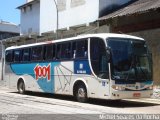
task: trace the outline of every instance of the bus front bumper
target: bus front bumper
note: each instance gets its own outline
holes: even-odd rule
[[[149,90],[137,91],[119,91],[113,90],[110,95],[112,97],[110,98],[114,100],[115,98],[115,100],[118,99],[131,99],[146,98],[150,98],[153,94],[153,90]]]

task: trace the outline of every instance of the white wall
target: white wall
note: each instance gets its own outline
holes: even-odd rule
[[[65,11],[59,12],[60,14],[60,20],[59,18],[60,23],[59,27],[62,28],[69,27],[82,24],[86,24],[87,22],[87,24],[94,21],[98,19],[99,9],[99,0],[86,0],[86,3],[82,5],[74,7],[71,7],[70,2],[71,4],[71,0],[67,0],[67,9]]]
[[[40,33],[49,32],[47,31],[52,31],[54,30],[55,32],[56,28],[57,19],[56,15],[57,17],[56,8],[56,7],[54,3],[54,0],[40,0],[41,4],[40,5],[41,10],[40,8],[40,29],[41,27]]]
[[[64,28],[68,28],[72,26],[84,24],[92,22],[98,19],[99,9],[99,0],[84,0],[86,1],[85,4],[79,6],[73,7],[71,7],[71,0],[65,0],[67,1],[66,8],[64,11],[60,11],[58,12],[59,16],[59,27],[57,28],[61,29]],[[54,31],[56,30],[57,18],[56,8],[54,2],[54,0],[41,0],[41,5],[40,22],[40,28],[41,28],[40,32],[42,33],[54,30]]]
[[[21,34],[29,34],[29,32],[35,33],[39,33],[40,32],[39,28],[40,30],[40,3],[35,2],[37,3],[36,4],[32,4],[32,9],[31,9],[28,7],[26,7],[26,12],[25,12],[21,10]]]

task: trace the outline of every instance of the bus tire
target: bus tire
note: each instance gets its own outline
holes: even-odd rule
[[[77,87],[75,96],[78,102],[83,102],[81,103],[87,102],[88,98],[87,97],[87,92],[86,88],[84,84],[79,84]]]
[[[18,87],[18,92],[21,94],[25,94],[25,85],[23,80],[21,80],[18,82],[18,86],[17,89]]]

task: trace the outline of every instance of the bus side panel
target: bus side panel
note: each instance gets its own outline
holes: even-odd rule
[[[58,62],[47,62],[45,63],[34,63],[18,64],[11,64],[11,67],[13,74],[14,72],[14,76],[18,76],[23,78],[25,82],[26,90],[36,91],[50,93],[54,93],[54,67],[58,65],[60,63]],[[18,80],[20,78],[16,77],[14,79]],[[17,80],[16,82],[15,80],[13,84],[17,84]]]
[[[86,81],[88,85],[88,95],[90,98],[94,98],[107,99],[109,98],[109,88],[110,90],[109,85],[109,80],[102,80],[97,78],[93,76],[87,76],[83,78],[86,80]]]
[[[24,81],[25,85],[25,89],[30,91],[43,92],[43,91],[39,85],[37,83],[37,79],[36,81],[34,75],[35,77],[35,75],[33,67],[36,65],[29,63],[27,65],[27,63],[25,64],[14,64],[6,65],[8,69],[9,70],[7,74],[8,74],[6,80],[9,81],[9,84],[11,88],[17,88],[18,82],[18,80],[22,79]]]
[[[106,99],[109,94],[108,92],[109,88],[109,81],[103,81],[91,75],[91,73],[87,59],[86,61],[82,60],[84,61],[77,61],[57,62],[50,62],[40,63],[12,64],[6,66],[6,76],[7,84],[12,88],[17,88],[17,83],[19,78],[23,79],[25,83],[26,90],[39,92],[43,92],[61,94],[68,94],[72,95],[73,93],[73,85],[75,82],[75,80],[84,80],[87,86],[86,85],[88,92],[88,97],[95,98],[104,98]]]
[[[61,62],[57,67],[56,65],[54,69],[55,73],[55,82],[54,80],[55,88],[55,93],[60,94],[69,94],[70,92],[70,88],[71,82],[73,79],[74,72],[73,69],[73,61],[68,61],[66,62]]]

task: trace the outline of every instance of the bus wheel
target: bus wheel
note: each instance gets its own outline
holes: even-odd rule
[[[84,102],[82,103],[87,102],[88,98],[87,97],[87,91],[85,86],[81,84],[79,85],[78,86],[78,87],[76,91],[76,98],[78,102]]]
[[[20,94],[24,94],[25,92],[25,85],[23,81],[19,81],[18,86],[18,91]]]

